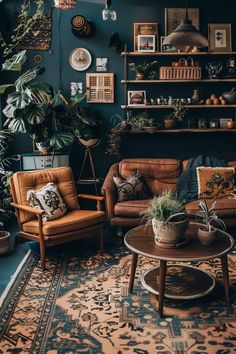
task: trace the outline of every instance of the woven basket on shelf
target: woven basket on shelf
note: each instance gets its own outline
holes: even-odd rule
[[[191,64],[189,65],[187,60],[180,59],[178,63],[174,63],[170,66],[166,66],[160,67],[160,79],[167,80],[197,80],[201,79],[201,68],[196,62],[195,64],[193,60],[191,60]]]

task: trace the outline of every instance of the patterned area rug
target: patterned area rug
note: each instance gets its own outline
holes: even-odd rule
[[[144,271],[157,264],[143,257],[139,259],[136,276],[134,291],[132,295],[128,293],[128,286],[131,257],[127,249],[117,240],[102,258],[93,251],[90,244],[76,244],[80,252],[74,247],[67,254],[52,258],[47,262],[48,270],[43,273],[37,256],[31,255],[12,289],[0,315],[0,353],[47,353],[51,354],[70,353],[96,354],[94,353],[116,354],[131,353],[146,354],[150,353],[167,354],[177,353],[182,354],[219,354],[236,353],[236,254],[229,255],[230,278],[233,286],[231,290],[232,306],[228,306],[225,301],[220,262],[216,260],[211,262],[202,262],[194,265],[212,273],[217,279],[215,288],[212,293],[202,298],[194,300],[172,300],[168,298],[165,302],[164,317],[160,318],[157,312],[158,303],[155,295],[151,295],[142,287],[140,279]]]

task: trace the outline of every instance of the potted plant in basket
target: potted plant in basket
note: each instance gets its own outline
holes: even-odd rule
[[[216,199],[213,199],[212,203],[209,207],[205,199],[199,201],[199,209],[197,213],[196,214],[197,219],[201,219],[202,223],[203,223],[203,227],[198,229],[198,235],[200,242],[204,245],[208,245],[212,244],[215,238],[217,229],[211,224],[218,225],[224,230],[227,228],[225,224],[216,214],[214,210],[215,208],[216,203]]]
[[[136,75],[135,79],[137,80],[141,80],[145,79],[145,75],[146,71],[152,67],[153,66],[157,64],[157,61],[153,61],[148,63],[145,62],[141,64],[131,63],[129,63],[130,69],[133,71],[135,71]]]
[[[155,242],[161,247],[170,248],[174,248],[185,241],[184,238],[184,234],[188,224],[188,220],[185,212],[184,199],[178,196],[171,191],[166,191],[150,200],[149,206],[142,214],[147,221],[147,223],[152,223],[152,225],[155,237]]]
[[[174,129],[176,126],[178,122],[182,122],[186,114],[188,109],[187,109],[185,104],[182,103],[180,99],[176,100],[171,106],[173,109],[173,110],[164,120],[164,127],[167,129]]]

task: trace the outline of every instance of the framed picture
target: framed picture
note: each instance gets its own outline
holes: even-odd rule
[[[87,103],[114,103],[114,73],[87,73],[86,76],[86,97]]]
[[[208,30],[209,50],[211,52],[231,52],[232,50],[231,29],[231,24],[229,23],[214,24],[210,23],[208,25]]]
[[[167,36],[161,36],[160,39],[160,46],[161,52],[176,52],[180,51],[173,46],[168,44],[164,45],[163,46],[163,42],[166,37]]]
[[[96,71],[99,72],[107,72],[108,70],[108,58],[103,58],[100,57],[96,58]]]
[[[71,97],[74,97],[78,95],[78,94],[82,94],[83,90],[83,83],[81,82],[71,82],[70,85],[71,93]]]
[[[141,52],[155,52],[155,40],[156,36],[154,35],[139,35],[138,38],[138,51]]]
[[[146,103],[146,91],[139,91],[135,90],[137,91],[128,91],[128,105],[132,106],[133,105],[145,105]]]
[[[141,35],[155,35],[155,45],[156,51],[159,51],[159,32],[158,27],[159,23],[134,23],[134,51],[137,51],[138,49],[138,36]]]
[[[170,34],[179,24],[180,26],[181,21],[185,19],[186,15],[186,9],[184,8],[165,8],[165,34],[166,36]],[[200,27],[199,14],[199,9],[197,8],[188,8],[188,16],[191,21],[192,19],[192,23],[199,31]]]

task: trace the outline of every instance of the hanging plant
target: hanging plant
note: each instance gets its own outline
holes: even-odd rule
[[[38,21],[45,17],[44,12],[44,0],[23,0],[23,4],[21,6],[21,10],[16,20],[16,24],[13,30],[13,34],[11,36],[11,42],[7,44],[2,37],[1,40],[1,45],[4,49],[3,53],[4,57],[5,57],[13,53],[14,50],[18,47],[25,37],[33,28]],[[35,11],[32,15],[31,6],[33,3],[36,7]]]

